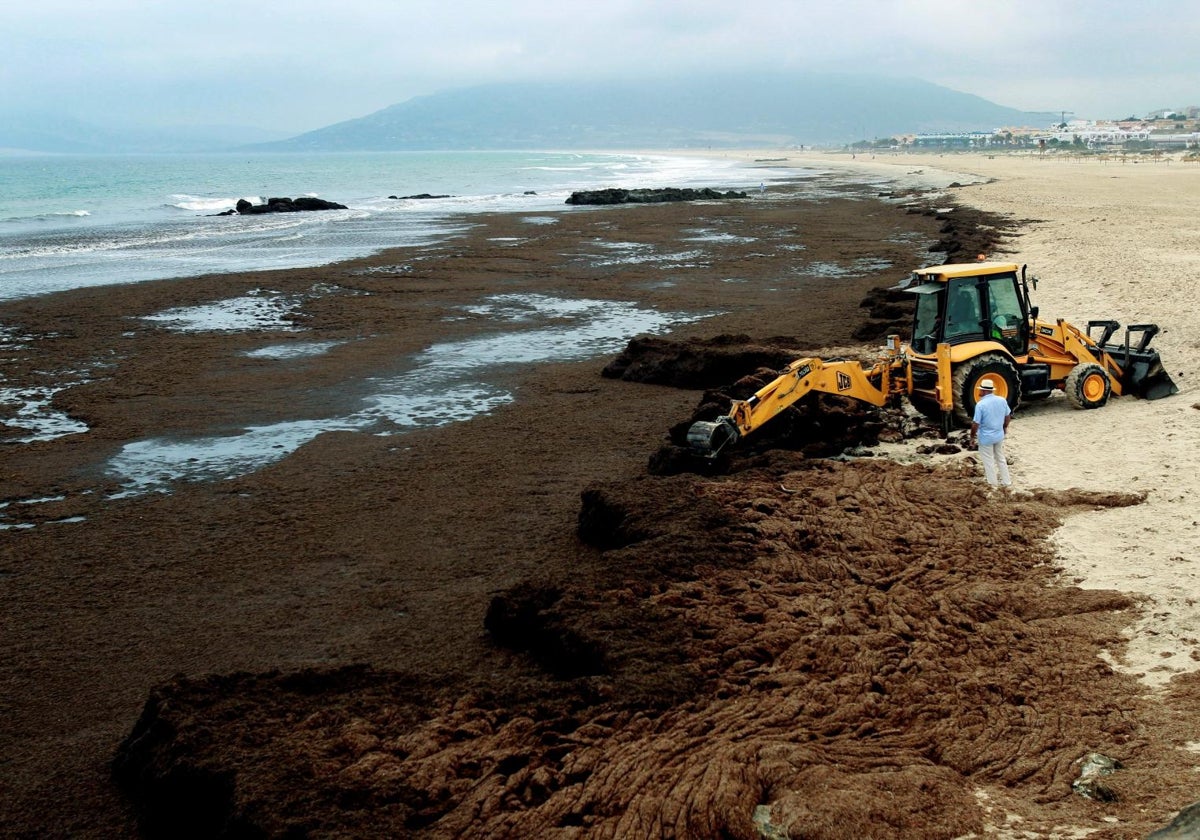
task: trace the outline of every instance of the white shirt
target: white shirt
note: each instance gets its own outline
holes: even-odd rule
[[[993,393],[984,395],[977,403],[974,411],[973,422],[979,425],[978,440],[980,444],[994,444],[1004,439],[1004,422],[1011,410],[1006,399]]]

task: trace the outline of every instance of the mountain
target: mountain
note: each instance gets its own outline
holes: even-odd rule
[[[360,118],[338,123],[256,149],[285,151],[510,149],[517,148],[664,148],[802,145],[837,145],[896,134],[992,130],[1002,126],[1050,124],[1056,115],[1019,111],[921,80],[838,74],[746,75],[681,80],[629,82],[490,84],[417,97]]]
[[[0,115],[0,150],[48,153],[156,153],[226,151],[250,142],[267,142],[285,138],[288,133],[238,126],[140,127],[135,126],[111,127],[86,122],[62,115],[34,112],[6,112]]]

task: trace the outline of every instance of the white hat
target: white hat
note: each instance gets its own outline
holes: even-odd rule
[[[979,384],[979,389],[983,391],[993,391],[994,387],[993,383],[991,379],[982,379]]]

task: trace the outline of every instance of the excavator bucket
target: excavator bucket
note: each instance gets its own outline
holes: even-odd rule
[[[694,452],[709,458],[715,458],[726,445],[736,441],[739,436],[736,427],[726,418],[720,418],[716,422],[704,421],[697,421],[690,427],[687,436],[688,445]]]

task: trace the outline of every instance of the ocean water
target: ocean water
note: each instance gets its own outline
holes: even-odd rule
[[[526,152],[395,153],[235,154],[135,156],[0,156],[0,301],[80,287],[234,271],[322,265],[388,248],[428,244],[461,228],[473,213],[488,211],[564,212],[571,191],[612,187],[706,187],[740,190],[759,186],[764,170],[737,161],[653,155]],[[315,196],[348,206],[345,210],[242,216],[217,216],[243,197],[257,204],[272,196]],[[398,200],[389,197],[423,194],[451,196],[433,200]]]

